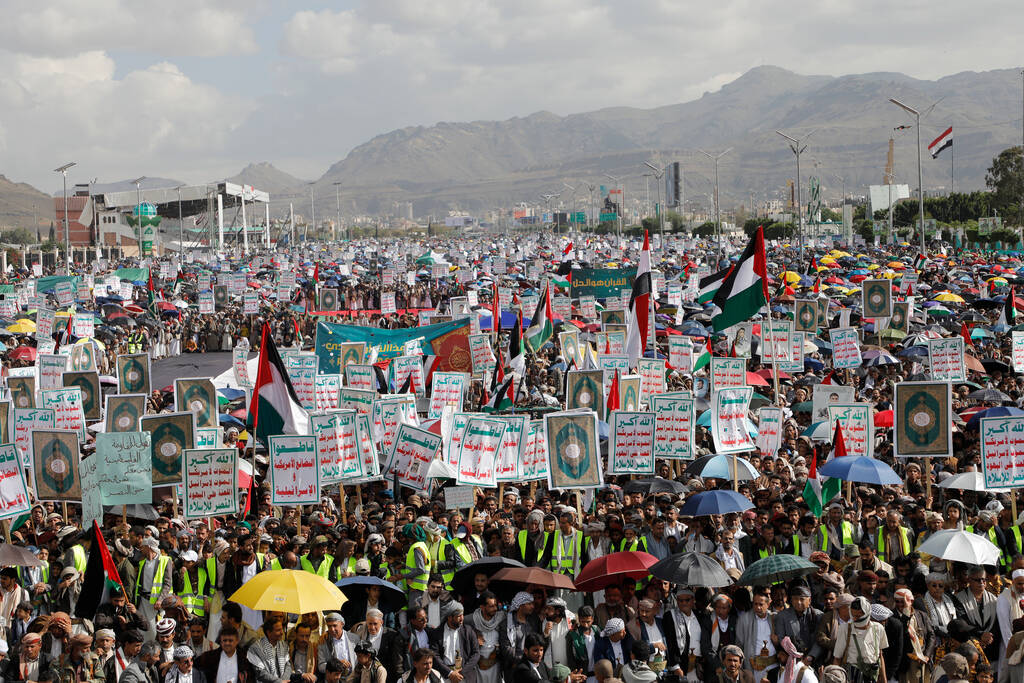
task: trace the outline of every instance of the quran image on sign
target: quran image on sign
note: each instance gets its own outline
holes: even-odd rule
[[[711,241],[682,233],[531,232],[301,242],[231,254],[209,251],[73,263],[68,273],[14,266],[2,278],[6,311],[0,420],[0,672],[8,681],[138,683],[450,683],[593,682],[900,683],[1024,681],[1024,376],[1024,331],[1018,330],[1017,256],[934,243],[927,249],[816,238],[797,245],[770,239],[759,229]]]

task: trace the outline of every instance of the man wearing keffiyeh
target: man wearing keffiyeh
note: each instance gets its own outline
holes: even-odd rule
[[[894,673],[896,679],[902,683],[919,683],[925,680],[930,680],[930,662],[934,653],[936,644],[933,630],[929,620],[923,611],[914,608],[914,595],[908,588],[901,588],[895,591],[893,602],[895,609],[894,614],[903,626],[903,630],[907,637],[903,639],[903,650],[899,653],[900,666]]]
[[[507,679],[523,651],[525,636],[530,633],[541,634],[540,621],[534,613],[534,599],[532,594],[521,590],[514,597],[509,607],[508,614],[504,628],[499,629],[501,656]]]

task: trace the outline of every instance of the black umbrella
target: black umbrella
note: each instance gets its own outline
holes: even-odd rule
[[[44,565],[34,554],[24,547],[8,543],[4,543],[0,545],[0,565],[5,566],[23,566],[30,567]]]
[[[520,561],[501,557],[484,557],[465,566],[455,572],[451,584],[453,593],[458,596],[467,595],[474,591],[474,579],[477,574],[482,573],[490,577],[502,569],[510,567],[525,567]]]
[[[1009,366],[1004,362],[990,358],[986,358],[981,361],[986,371],[991,373],[997,371],[1003,373],[1009,372]],[[1007,400],[1006,398],[1001,400]]]
[[[353,603],[365,605],[369,587],[377,587],[381,589],[379,601],[383,611],[393,612],[399,610],[407,604],[407,599],[404,592],[396,585],[381,578],[370,576],[355,576],[340,579],[336,584],[343,594]]]
[[[968,398],[973,400],[987,402],[996,402],[1011,401],[1010,397],[995,389],[988,388],[984,389],[979,389],[968,394]]]
[[[680,482],[660,477],[632,480],[626,483],[623,487],[623,492],[632,494],[636,493],[647,494],[667,493],[682,494],[689,492],[689,488]]]
[[[650,567],[649,571],[654,576],[676,584],[690,586],[701,586],[715,588],[731,585],[732,581],[722,566],[714,559],[704,554],[695,552],[683,552],[669,556]]]

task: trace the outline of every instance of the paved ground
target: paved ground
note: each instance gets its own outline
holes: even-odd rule
[[[186,353],[179,356],[165,358],[153,361],[151,370],[152,374],[152,387],[157,388],[163,388],[173,384],[174,379],[187,378],[215,377],[231,368],[232,356],[231,352],[212,352],[210,353]]]

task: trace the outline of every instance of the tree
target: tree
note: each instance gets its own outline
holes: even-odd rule
[[[693,235],[699,237],[709,237],[715,235],[716,231],[716,223],[713,221],[707,221],[693,230]]]
[[[6,242],[12,244],[17,244],[22,245],[33,244],[37,242],[35,234],[26,228],[16,228],[0,233],[0,241]]]
[[[821,207],[820,220],[823,222],[842,222],[842,214],[827,207]]]
[[[992,208],[1007,219],[1017,222],[1019,211],[1019,204],[1024,194],[1024,157],[1020,146],[1015,146],[1004,150],[994,159],[986,174],[986,184],[993,192],[993,201]]]

